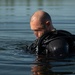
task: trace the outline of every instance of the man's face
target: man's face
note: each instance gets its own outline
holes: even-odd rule
[[[31,30],[33,30],[36,37],[38,38],[42,36],[46,30],[46,28],[42,25],[41,24],[39,21],[35,20],[36,21],[32,21],[30,22]]]

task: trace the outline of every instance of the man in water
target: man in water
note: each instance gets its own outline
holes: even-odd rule
[[[69,47],[70,49],[69,44],[70,40],[69,43],[67,38],[67,41],[65,37],[69,36],[72,34],[66,31],[60,30],[56,30],[53,25],[52,22],[50,15],[46,12],[41,10],[39,10],[37,11],[31,16],[30,23],[31,31],[32,29],[34,33],[37,39],[36,39],[34,43],[32,43],[32,45],[30,47],[30,51],[33,53],[35,53],[39,55],[41,54],[46,55],[48,55],[52,57],[59,57],[57,58],[62,57],[63,57],[67,55],[69,51]],[[71,43],[70,45],[72,45]]]

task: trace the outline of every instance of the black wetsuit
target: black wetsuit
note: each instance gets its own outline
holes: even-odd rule
[[[71,36],[72,34],[66,31],[62,30],[56,30],[58,31],[50,32],[46,33],[38,39],[34,41],[36,42],[32,43],[30,47],[28,48],[30,48],[30,52],[33,53],[40,55],[50,55],[48,56],[59,58],[60,57],[64,57],[68,54],[73,52],[74,48],[73,49],[74,45],[74,41],[72,37],[71,39]]]

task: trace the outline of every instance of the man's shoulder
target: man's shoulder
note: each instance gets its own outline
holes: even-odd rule
[[[42,41],[45,42],[49,42],[53,40],[60,39],[62,40],[62,38],[65,39],[70,39],[70,38],[72,34],[69,32],[65,30],[55,30],[57,31],[49,32],[43,35],[40,39],[41,43]]]
[[[69,31],[63,30],[57,30],[57,34],[60,34],[62,36],[68,36],[72,35]]]

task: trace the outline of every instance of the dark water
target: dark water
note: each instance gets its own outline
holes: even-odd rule
[[[53,25],[58,29],[62,29],[67,30],[74,34],[75,34],[75,0],[0,0],[0,75],[75,75],[75,56],[69,57],[68,58],[59,60],[47,59],[47,57],[42,57],[33,55],[26,52],[26,45],[32,44],[31,43],[35,38],[34,34],[33,33],[30,29],[29,23],[30,17],[33,13],[39,9],[41,9],[48,12],[51,16],[52,17]]]

